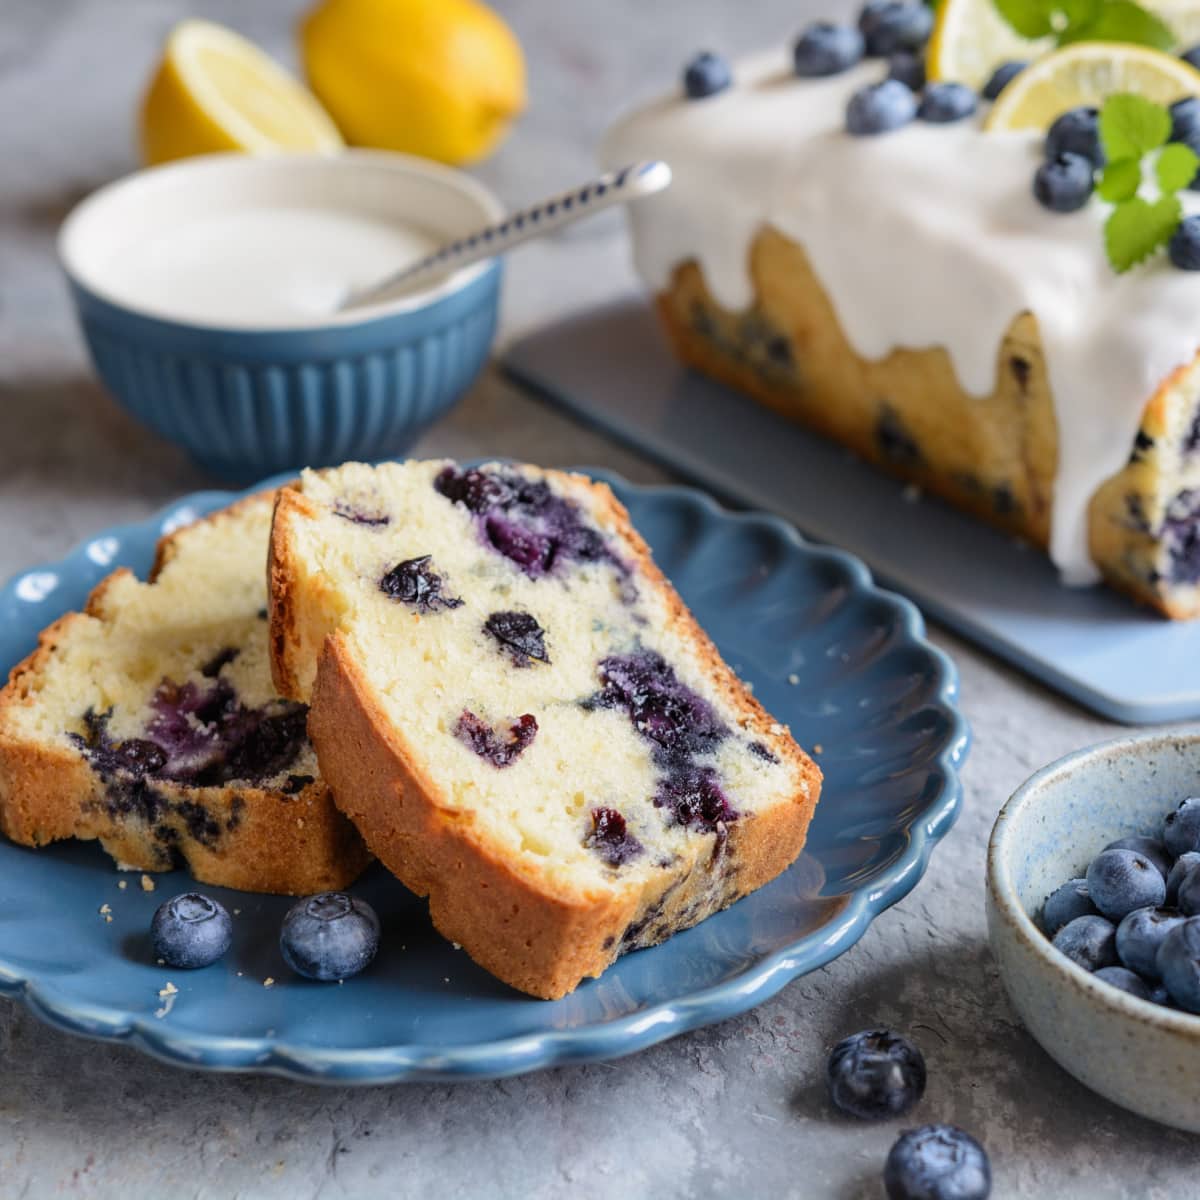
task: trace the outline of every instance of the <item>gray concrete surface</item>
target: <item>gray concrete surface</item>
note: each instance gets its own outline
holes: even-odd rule
[[[319,1090],[276,1080],[206,1077],[159,1065],[127,1049],[79,1041],[44,1027],[18,1007],[0,1003],[0,1197],[524,1197],[786,1197],[847,1199],[880,1195],[878,1171],[901,1122],[862,1127],[831,1115],[820,1084],[826,1049],[842,1034],[878,1021],[913,1032],[929,1057],[930,1085],[919,1118],[953,1120],[975,1132],[992,1152],[998,1197],[1163,1198],[1197,1195],[1198,1143],[1118,1111],[1064,1075],[1015,1023],[987,951],[982,908],[985,839],[998,806],[1029,771],[1068,750],[1118,732],[937,629],[934,636],[961,667],[963,703],[976,732],[962,820],[918,889],[836,964],[796,982],[755,1012],[619,1062],[474,1085]],[[166,29],[194,11],[231,22],[287,58],[299,3],[282,0],[1,0],[0,5],[0,576],[55,554],[106,524],[143,515],[176,495],[212,482],[125,416],[91,378],[53,259],[54,227],[77,197],[133,167],[132,106]],[[813,0],[559,0],[507,0],[502,4],[529,51],[533,107],[510,143],[478,173],[514,204],[586,175],[597,135],[617,110],[674,73],[685,56],[703,44],[736,51],[789,35],[817,8]],[[640,481],[661,478],[659,471],[539,407],[490,374],[419,449],[433,454],[510,454],[556,464],[606,464]],[[603,296],[630,279],[619,221],[603,218],[513,258],[504,310],[507,335]]]

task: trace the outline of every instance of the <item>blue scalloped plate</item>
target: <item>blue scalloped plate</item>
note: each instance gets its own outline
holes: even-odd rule
[[[234,948],[223,962],[193,974],[154,966],[145,932],[157,903],[188,885],[184,875],[158,876],[156,893],[144,893],[135,874],[122,891],[110,861],[94,844],[67,843],[34,852],[0,840],[0,991],[22,1000],[42,1019],[76,1034],[130,1042],[160,1059],[203,1069],[268,1072],[300,1079],[363,1083],[512,1075],[555,1064],[617,1057],[744,1011],[852,947],[877,914],[904,896],[921,877],[933,845],[952,825],[962,796],[957,773],[969,740],[957,707],[953,664],[924,640],[922,619],[911,603],[876,588],[862,564],[845,553],[807,545],[783,521],[763,515],[731,515],[691,488],[642,488],[611,480],[666,571],[728,659],[805,746],[819,747],[826,783],[804,856],[784,876],[726,911],[658,947],[631,954],[560,1002],[532,1001],[494,980],[434,933],[423,904],[377,867],[356,887],[381,913],[383,949],[367,972],[341,986],[316,985],[293,977],[279,956],[275,937],[288,900],[212,890],[236,915]],[[109,529],[56,563],[26,571],[0,591],[0,663],[9,666],[29,651],[41,626],[82,602],[91,586],[117,565],[147,570],[158,535],[232,500],[229,493],[205,492],[187,497],[146,522]],[[179,994],[159,997],[169,979]]]

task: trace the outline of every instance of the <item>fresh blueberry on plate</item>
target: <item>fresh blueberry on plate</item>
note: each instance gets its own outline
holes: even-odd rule
[[[1180,913],[1170,908],[1147,908],[1136,909],[1124,917],[1117,928],[1116,939],[1117,955],[1124,966],[1151,981],[1156,981],[1160,978],[1157,963],[1158,950],[1169,932],[1186,918]]]
[[[1102,167],[1106,161],[1099,131],[1099,113],[1096,107],[1082,106],[1067,111],[1052,123],[1045,139],[1045,158],[1053,160],[1066,153],[1079,155],[1089,160],[1095,169]]]
[[[982,93],[984,99],[991,101],[996,100],[1005,87],[1027,66],[1028,62],[1015,60],[1000,64],[993,72],[984,86]]]
[[[1200,865],[1200,852],[1190,851],[1180,856],[1174,863],[1168,875],[1165,902],[1168,907],[1177,907],[1178,891],[1183,880],[1191,870]]]
[[[846,111],[846,128],[849,133],[856,136],[870,136],[894,130],[912,121],[917,112],[917,100],[911,89],[895,79],[886,79],[881,82],[862,88],[851,97]]]
[[[1200,851],[1200,798],[1189,798],[1181,802],[1177,809],[1168,814],[1164,820],[1163,833],[1163,841],[1171,856],[1177,859],[1185,853]],[[1187,218],[1180,226],[1181,230],[1190,222],[1197,218]],[[1200,220],[1195,227],[1200,231]]]
[[[1072,920],[1055,934],[1051,942],[1055,947],[1078,965],[1089,971],[1094,971],[1106,966],[1117,965],[1117,954],[1115,941],[1116,929],[1112,922],[1101,916],[1085,915]]]
[[[910,52],[902,51],[891,55],[888,60],[888,78],[894,79],[904,84],[915,92],[920,92],[926,85],[926,71],[924,61],[920,55]]]
[[[1183,219],[1171,237],[1168,244],[1168,256],[1173,265],[1182,270],[1195,271],[1200,269],[1200,216],[1193,215]]]
[[[1151,988],[1141,976],[1133,971],[1122,966],[1111,966],[1102,968],[1095,972],[1095,978],[1102,980],[1108,984],[1140,999],[1147,1000],[1151,999]]]
[[[1083,207],[1090,199],[1094,186],[1094,172],[1091,162],[1082,155],[1071,153],[1062,153],[1039,166],[1034,176],[1033,191],[1038,202],[1051,211],[1062,213],[1073,212]]]
[[[706,51],[697,55],[687,64],[684,74],[684,87],[687,97],[691,99],[701,99],[720,93],[732,85],[732,73],[727,60],[721,55]]]
[[[1166,886],[1164,877],[1145,855],[1130,849],[1111,849],[1103,851],[1093,859],[1086,872],[1089,894],[1099,912],[1111,921],[1118,922],[1127,914],[1135,909],[1160,906],[1164,903]]]
[[[1044,902],[1042,914],[1042,927],[1047,936],[1053,938],[1058,931],[1077,917],[1096,914],[1096,910],[1088,894],[1086,878],[1076,878],[1065,883],[1055,890]]]
[[[904,1132],[893,1146],[888,1156],[883,1177],[888,1200],[986,1200],[991,1191],[991,1171],[987,1154],[979,1143],[959,1127],[948,1124],[936,1124]]]
[[[186,893],[167,900],[156,910],[151,925],[151,935],[154,955],[168,966],[181,969],[195,969],[207,966],[221,958],[228,950],[232,940],[232,923],[229,913],[220,903],[199,893]]]
[[[286,962],[297,973],[310,979],[326,982],[338,981],[356,975],[371,962],[379,946],[380,922],[373,908],[366,902],[343,893],[327,892],[300,900],[285,914],[280,937],[280,948]]]
[[[932,30],[934,12],[923,3],[900,0],[868,0],[861,11],[858,26],[865,40],[866,52],[871,57],[886,57],[898,51],[919,49],[927,40]]]
[[[842,73],[860,61],[864,53],[864,39],[862,33],[854,27],[819,21],[805,29],[793,46],[794,72],[801,77],[822,77]]]
[[[1174,1003],[1192,1013],[1200,1013],[1200,917],[1191,917],[1182,922],[1170,931],[1160,946],[1157,963],[1165,988]]]
[[[977,98],[973,90],[963,84],[954,82],[935,82],[927,87],[918,108],[918,117],[926,122],[942,124],[956,122],[972,115],[977,109]]]
[[[1105,846],[1103,850],[1122,849],[1134,850],[1150,860],[1163,876],[1164,880],[1168,877],[1172,863],[1172,857],[1160,839],[1143,836],[1130,836],[1118,839]]]
[[[877,1120],[901,1115],[911,1109],[922,1097],[926,1082],[926,1067],[920,1050],[909,1040],[888,1029],[873,1029],[850,1035],[835,1046],[828,1061],[826,1075],[830,1095],[835,1105],[844,1112],[865,1120]]]

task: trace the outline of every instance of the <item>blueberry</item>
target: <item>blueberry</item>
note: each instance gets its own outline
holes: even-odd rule
[[[1195,271],[1200,269],[1200,216],[1194,216],[1184,218],[1171,236],[1168,245],[1168,255],[1173,265],[1182,270]]]
[[[1200,1013],[1200,917],[1190,917],[1172,929],[1163,941],[1159,949],[1157,963],[1162,980],[1172,1001],[1189,1012]]]
[[[280,937],[280,948],[285,961],[295,972],[309,979],[327,982],[342,980],[357,974],[371,962],[379,946],[380,922],[373,908],[366,902],[343,893],[325,892],[303,899],[292,906],[284,917]]]
[[[521,668],[529,667],[533,659],[549,665],[550,661],[545,645],[545,631],[531,614],[515,611],[499,611],[489,615],[483,626],[485,632],[494,638],[501,650],[506,651],[514,666]]]
[[[1189,48],[1179,56],[1190,65],[1200,71],[1200,45]]]
[[[888,79],[863,88],[851,95],[846,112],[846,128],[849,133],[856,136],[875,135],[896,129],[910,122],[916,116],[917,104],[914,92],[898,80]]]
[[[1104,167],[1105,157],[1099,133],[1099,114],[1097,108],[1084,106],[1072,109],[1063,114],[1052,123],[1045,139],[1045,158],[1053,160],[1064,154],[1076,154],[1088,159],[1095,168]]]
[[[1064,926],[1077,917],[1096,914],[1096,910],[1090,899],[1085,878],[1076,878],[1062,885],[1046,899],[1043,905],[1042,916],[1042,927],[1047,936],[1052,938]]]
[[[927,87],[919,105],[917,114],[920,119],[932,123],[952,123],[970,116],[976,111],[977,101],[975,93],[967,86],[954,82],[935,82]]]
[[[1138,836],[1130,836],[1113,841],[1104,847],[1105,850],[1118,849],[1131,849],[1143,855],[1160,871],[1165,880],[1169,875],[1172,859],[1163,843],[1157,838]]]
[[[1151,996],[1151,988],[1141,976],[1133,971],[1121,966],[1111,966],[1102,968],[1095,972],[1095,977],[1131,995],[1144,1000],[1149,1000]]]
[[[1115,941],[1116,928],[1113,923],[1100,916],[1085,915],[1074,919],[1057,932],[1052,940],[1054,947],[1087,971],[1094,971],[1105,966],[1117,965],[1117,955]]]
[[[883,1177],[888,1200],[986,1200],[991,1190],[991,1172],[987,1154],[977,1141],[957,1126],[941,1123],[903,1132],[888,1155]]]
[[[626,820],[620,812],[610,808],[600,807],[592,810],[592,828],[584,839],[584,846],[596,852],[609,866],[618,867],[643,853],[644,848],[638,839],[628,831]]]
[[[452,729],[453,735],[480,757],[489,762],[498,769],[503,769],[513,764],[533,741],[538,733],[538,722],[533,714],[523,714],[510,724],[507,736],[503,736],[484,720],[465,708]]]
[[[1184,143],[1195,148],[1200,138],[1200,98],[1188,97],[1171,104],[1169,109],[1172,121],[1170,141]]]
[[[799,37],[792,48],[795,73],[802,77],[818,77],[838,74],[852,67],[864,56],[864,37],[856,28],[825,22],[817,22],[806,29]]]
[[[689,99],[702,99],[716,94],[730,87],[732,83],[732,72],[726,59],[721,55],[706,51],[693,58],[686,66],[683,78],[685,92]]]
[[[1117,927],[1116,946],[1118,957],[1124,966],[1151,981],[1158,981],[1157,955],[1160,945],[1170,931],[1184,919],[1183,915],[1171,908],[1141,908],[1127,914]]]
[[[868,0],[861,11],[857,25],[865,40],[866,54],[872,57],[884,57],[901,50],[917,50],[924,44],[931,33],[933,22],[933,12],[926,4],[899,0]]]
[[[1178,892],[1181,884],[1186,875],[1194,868],[1200,865],[1200,852],[1194,851],[1189,851],[1179,857],[1175,862],[1168,875],[1165,903],[1169,906],[1177,907]]]
[[[163,903],[152,918],[151,933],[154,956],[173,968],[188,969],[202,968],[216,961],[226,953],[232,941],[232,922],[228,912],[221,904],[199,893],[185,893]]]
[[[891,1030],[875,1029],[858,1032],[845,1038],[834,1047],[827,1064],[826,1079],[832,1101],[842,1111],[864,1120],[877,1120],[903,1115],[923,1097],[926,1083],[926,1066],[920,1050],[909,1040]]]
[[[1084,206],[1090,198],[1094,185],[1094,175],[1091,163],[1083,156],[1071,153],[1063,153],[1041,165],[1034,175],[1033,192],[1038,202],[1052,211],[1063,213],[1076,211]]]
[[[898,52],[890,56],[888,63],[888,78],[897,80],[915,92],[921,91],[926,86],[926,73],[924,61],[919,55],[909,52]]]
[[[999,65],[994,71],[984,86],[982,94],[985,100],[995,101],[1003,90],[1028,64],[1023,61],[1009,61]]]
[[[1193,869],[1185,872],[1179,883],[1176,895],[1176,906],[1183,915],[1190,917],[1200,915],[1200,870]]]
[[[1200,799],[1191,798],[1183,801],[1176,810],[1168,814],[1164,821],[1163,830],[1163,841],[1169,853],[1176,859],[1187,852],[1200,851]],[[1189,218],[1180,224],[1181,229],[1193,219]]]
[[[408,604],[421,614],[428,614],[443,610],[451,610],[462,606],[463,599],[442,594],[443,578],[430,568],[431,556],[427,554],[397,564],[382,576],[379,585],[381,591],[391,598]]]
[[[1156,867],[1144,855],[1130,849],[1112,849],[1103,851],[1093,859],[1086,872],[1089,894],[1097,909],[1112,921],[1120,921],[1127,913],[1139,908],[1161,906],[1165,899],[1165,880]]]

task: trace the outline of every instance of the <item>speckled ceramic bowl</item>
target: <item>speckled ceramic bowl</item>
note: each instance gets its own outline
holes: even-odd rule
[[[1200,793],[1200,734],[1156,733],[1124,738],[1074,753],[1041,770],[1017,790],[999,814],[989,844],[986,899],[989,936],[1009,998],[1029,1031],[1059,1064],[1090,1088],[1119,1105],[1161,1123],[1200,1133],[1200,1018],[1134,998],[1098,980],[1054,949],[1034,921],[1046,896],[1060,884],[1083,873],[1089,861],[1110,841],[1129,835],[1158,835],[1164,815],[1182,799]]]
[[[371,461],[399,456],[463,394],[487,359],[496,326],[501,264],[496,259],[465,267],[428,289],[393,301],[284,321],[253,323],[231,317],[216,323],[188,319],[125,294],[122,264],[133,241],[171,237],[205,214],[313,208],[417,227],[447,240],[501,219],[502,205],[486,188],[462,172],[405,155],[355,149],[333,156],[209,155],[144,170],[103,188],[75,208],[60,232],[59,251],[85,338],[98,373],[118,401],[147,426],[185,448],[196,461],[222,478],[242,482],[307,465],[316,467],[354,458]],[[380,262],[381,275],[396,264]]]

